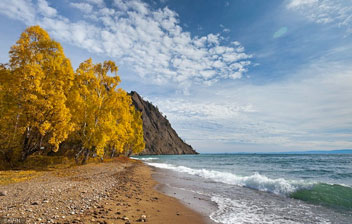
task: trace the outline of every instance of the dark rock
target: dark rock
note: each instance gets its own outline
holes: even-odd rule
[[[149,155],[172,154],[198,154],[191,146],[186,143],[180,138],[167,119],[159,112],[158,108],[153,105],[149,102],[142,99],[140,95],[137,92],[133,91],[130,94],[134,105],[136,109],[142,113],[143,126],[144,134],[144,138],[146,145],[144,151],[139,154],[144,155]]]

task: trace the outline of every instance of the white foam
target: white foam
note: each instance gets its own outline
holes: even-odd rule
[[[311,220],[304,222],[301,220],[287,219],[286,215],[282,216],[276,214],[272,212],[267,212],[262,207],[255,203],[251,203],[247,201],[231,199],[222,197],[218,195],[215,195],[210,199],[218,205],[218,210],[210,214],[210,218],[214,221],[218,223],[227,224],[255,224],[259,223],[264,224],[275,224],[277,223],[290,224],[313,223],[311,222],[322,224],[330,224],[332,222],[322,217],[316,217]],[[313,217],[316,215],[312,212],[308,210],[310,209],[302,205],[297,209],[303,211],[305,215],[309,217]]]
[[[183,166],[175,166],[170,164],[160,163],[146,163],[149,165],[159,168],[167,169],[198,176],[205,178],[210,179],[217,182],[220,182],[232,185],[243,186],[262,191],[271,192],[280,195],[287,195],[299,189],[311,187],[315,183],[307,183],[303,181],[295,181],[287,180],[282,178],[272,179],[258,173],[248,176],[240,176],[232,173],[203,169],[194,169]]]
[[[226,198],[219,196],[214,196],[210,198],[214,202],[218,204],[218,210],[212,213],[209,217],[214,221],[218,223],[229,224],[247,224],[251,223],[255,224],[259,223],[266,224],[282,223],[289,224],[297,224],[299,223],[292,220],[283,220],[280,216],[273,214],[263,212],[263,209],[255,205],[251,205],[243,201],[232,200],[228,198]]]

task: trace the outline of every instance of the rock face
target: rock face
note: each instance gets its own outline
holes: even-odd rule
[[[145,150],[139,154],[144,155],[150,155],[173,154],[198,154],[191,146],[187,144],[180,138],[172,127],[168,120],[163,116],[155,106],[148,102],[142,99],[140,95],[136,92],[132,91],[130,94],[134,105],[136,109],[142,112],[143,127],[144,133],[144,138],[146,145]]]

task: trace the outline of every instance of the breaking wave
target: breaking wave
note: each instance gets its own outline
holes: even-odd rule
[[[300,189],[306,189],[312,187],[315,183],[308,183],[304,181],[295,181],[287,180],[283,178],[272,179],[264,175],[258,173],[248,176],[240,176],[232,173],[203,169],[194,169],[183,166],[175,166],[170,164],[158,163],[147,163],[148,165],[153,166],[159,168],[167,169],[198,176],[205,178],[210,179],[214,181],[228,184],[246,187],[262,191],[269,192],[279,195],[288,196],[292,193]]]

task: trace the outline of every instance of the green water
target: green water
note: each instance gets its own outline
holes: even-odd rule
[[[315,185],[310,189],[304,189],[298,190],[290,194],[290,197],[312,203],[339,209],[343,209],[352,210],[352,188],[335,184],[328,184],[320,183]]]

